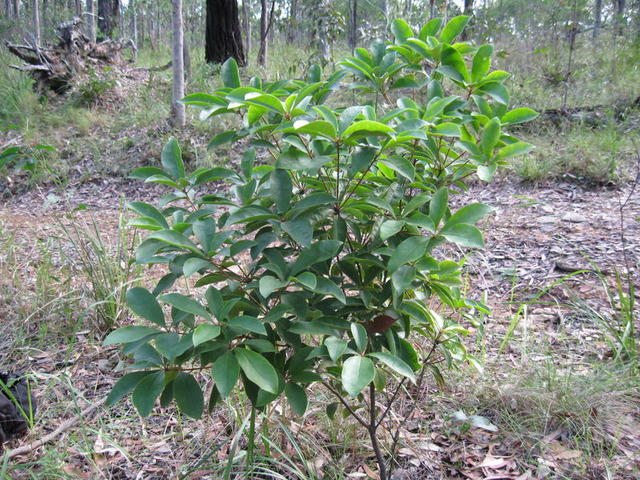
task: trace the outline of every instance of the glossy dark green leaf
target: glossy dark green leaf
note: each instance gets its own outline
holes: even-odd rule
[[[462,32],[469,21],[470,17],[465,15],[461,15],[455,17],[448,21],[440,34],[440,40],[444,43],[451,44],[454,39]]]
[[[164,372],[160,371],[159,372],[155,372],[147,376],[138,382],[133,392],[132,401],[139,414],[144,417],[150,414],[154,406],[157,399],[163,390],[165,385],[164,378]]]
[[[388,268],[389,272],[393,273],[401,266],[418,260],[424,256],[430,237],[420,236],[413,236],[404,240],[398,245],[388,261]]]
[[[460,223],[450,226],[445,226],[440,233],[448,240],[464,247],[477,248],[484,248],[484,243],[481,232],[474,226]]]
[[[528,108],[517,108],[508,112],[502,116],[501,120],[502,124],[515,124],[524,123],[533,120],[539,116],[538,112]]]
[[[188,416],[195,419],[199,419],[202,415],[204,407],[204,399],[201,387],[193,376],[184,372],[179,372],[173,383],[173,394],[179,409]]]
[[[355,355],[345,361],[342,368],[341,380],[344,390],[352,397],[356,396],[368,385],[373,381],[375,374],[375,368],[371,359],[363,356]]]
[[[216,387],[222,398],[226,398],[232,391],[239,377],[240,367],[232,351],[227,351],[215,361],[212,367],[212,376],[215,383]]]
[[[308,403],[308,399],[304,388],[296,383],[291,382],[287,382],[285,386],[285,394],[293,410],[297,415],[302,416],[304,415],[307,409]]]
[[[333,336],[328,336],[324,342],[330,357],[332,361],[337,362],[346,350],[348,345],[346,341],[340,338]]]
[[[329,259],[335,257],[342,245],[342,242],[335,240],[321,240],[314,243],[309,247],[303,250],[298,258],[291,267],[291,274],[295,275],[310,266]]]
[[[128,290],[126,294],[126,298],[127,304],[135,314],[144,318],[162,327],[165,327],[165,320],[163,311],[155,296],[151,294],[148,290],[142,287],[135,287]]]
[[[480,80],[489,72],[491,64],[491,56],[493,52],[493,46],[486,44],[479,47],[476,53],[473,58],[472,65],[472,70],[471,81],[476,82]]]
[[[289,207],[292,195],[292,182],[289,173],[283,169],[277,168],[272,171],[270,177],[270,189],[272,198],[279,213],[286,211]]]
[[[368,356],[375,358],[381,362],[392,370],[399,374],[408,378],[414,383],[416,382],[416,378],[414,373],[410,366],[401,359],[396,356],[383,352],[372,352]]]
[[[309,247],[313,237],[313,232],[311,224],[307,218],[299,217],[292,220],[282,223],[281,227],[286,233],[290,235],[292,239],[302,247]]]
[[[355,322],[351,324],[351,333],[359,353],[363,353],[366,349],[368,341],[368,337],[367,332],[363,325]]]
[[[236,61],[232,56],[223,63],[221,70],[221,75],[223,82],[224,86],[230,88],[237,88],[241,87],[241,84],[238,66]]]
[[[208,323],[204,323],[197,326],[193,333],[193,346],[195,347],[201,344],[217,337],[220,335],[221,331],[220,327],[217,325],[213,325]]]
[[[134,390],[134,389],[141,380],[154,372],[143,371],[138,372],[134,372],[126,374],[115,383],[107,397],[105,404],[108,407],[113,405],[119,401],[122,398]]]
[[[167,142],[163,148],[161,156],[161,163],[166,172],[170,174],[173,179],[178,179],[185,176],[185,171],[180,148],[176,139],[172,138]]]
[[[242,315],[234,318],[228,321],[228,326],[232,327],[241,328],[245,330],[263,335],[267,335],[266,329],[263,323],[258,319],[254,317],[246,315]]]
[[[405,20],[401,19],[394,19],[391,24],[391,30],[395,38],[397,43],[403,43],[409,38],[415,36],[411,28]]]
[[[446,222],[446,226],[451,226],[458,223],[463,223],[473,225],[484,216],[492,212],[492,208],[487,205],[479,203],[473,203],[465,206],[456,211]]]
[[[259,290],[261,295],[266,298],[270,295],[275,291],[288,285],[288,282],[279,280],[278,278],[271,276],[267,275],[260,278],[259,283]]]
[[[267,392],[277,394],[278,392],[278,375],[273,365],[260,354],[244,348],[236,348],[234,352],[241,369],[249,380]]]
[[[442,187],[435,193],[431,200],[429,207],[429,215],[433,221],[435,229],[437,228],[440,222],[444,216],[447,210],[448,206],[448,187]]]
[[[110,333],[105,339],[103,343],[105,346],[113,344],[124,343],[130,343],[138,341],[155,334],[161,333],[162,331],[157,329],[143,326],[125,326],[127,327],[122,327]]]
[[[176,293],[170,293],[158,297],[161,301],[170,305],[180,310],[206,319],[210,319],[210,314],[202,305],[191,297]]]
[[[493,118],[486,124],[483,130],[479,146],[484,153],[490,154],[498,142],[501,134],[501,127],[500,120],[496,118]]]

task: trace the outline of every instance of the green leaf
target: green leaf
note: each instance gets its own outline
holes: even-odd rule
[[[201,344],[219,336],[221,332],[220,326],[209,324],[200,324],[194,330],[192,339],[194,348],[195,347]]]
[[[368,355],[375,358],[380,361],[392,370],[410,379],[414,383],[416,382],[416,378],[414,373],[412,369],[401,359],[395,356],[388,353],[382,352],[373,352]]]
[[[166,172],[170,174],[172,178],[177,179],[185,177],[185,171],[180,148],[176,138],[172,138],[164,145],[161,156],[161,162]]]
[[[179,372],[173,383],[173,394],[179,409],[188,416],[195,419],[199,419],[202,415],[204,407],[204,398],[200,386],[193,376],[184,372]]]
[[[370,165],[375,156],[377,152],[377,149],[370,147],[357,147],[352,154],[350,161],[347,166],[347,172],[350,177],[353,177],[357,173],[363,170]]]
[[[310,266],[320,262],[325,261],[337,255],[338,252],[342,245],[342,242],[335,240],[320,240],[309,247],[303,250],[299,257],[293,264],[291,268],[291,275],[295,275]]]
[[[296,383],[291,382],[287,382],[285,386],[285,394],[291,406],[293,411],[299,416],[303,416],[307,409],[308,403],[308,399],[304,388]]]
[[[517,108],[508,112],[502,116],[501,120],[502,124],[517,124],[527,122],[532,120],[538,117],[539,113],[531,109],[527,108]]]
[[[369,120],[362,120],[354,123],[345,130],[342,137],[368,136],[377,135],[388,135],[396,133],[393,128],[380,122]]]
[[[477,174],[480,179],[486,182],[491,181],[497,169],[496,163],[491,165],[481,165],[477,167]]]
[[[169,293],[159,297],[159,300],[172,306],[184,312],[190,313],[196,316],[199,316],[206,319],[210,319],[210,314],[199,302],[188,296],[176,293]]]
[[[484,216],[493,211],[493,209],[487,205],[479,203],[473,203],[465,206],[456,211],[446,222],[446,227],[459,223],[463,223],[473,225]]]
[[[371,359],[363,356],[356,355],[347,359],[344,363],[342,368],[341,379],[344,390],[352,397],[356,396],[368,385],[373,381],[375,374],[375,368]]]
[[[413,182],[415,177],[415,167],[410,161],[403,157],[392,157],[380,162],[388,166],[398,174],[403,177],[407,179],[409,182]]]
[[[366,349],[368,340],[368,336],[365,328],[359,323],[351,323],[351,328],[350,326],[352,336],[356,344],[356,349],[357,347],[359,353],[363,353]]]
[[[151,322],[163,327],[165,326],[165,320],[163,311],[155,296],[151,294],[148,290],[142,287],[136,287],[126,291],[126,300],[127,304],[135,314],[148,320]]]
[[[508,105],[510,97],[508,91],[505,86],[500,83],[496,82],[491,82],[483,85],[474,92],[477,93],[483,93],[488,95],[498,102],[504,105]]]
[[[517,156],[524,155],[536,147],[528,143],[524,142],[517,142],[508,145],[500,149],[497,153],[495,159],[498,161],[503,160]]]
[[[402,294],[411,287],[416,275],[416,269],[413,267],[404,265],[398,268],[392,275],[392,285],[395,291],[398,295]]]
[[[282,114],[285,112],[281,101],[276,97],[274,95],[257,92],[250,92],[245,94],[245,102],[260,107],[264,108],[278,114]]]
[[[438,17],[432,19],[424,25],[421,29],[419,34],[419,38],[424,41],[431,36],[435,36],[440,29],[443,19]]]
[[[479,145],[482,151],[486,154],[490,154],[498,142],[501,134],[501,126],[499,118],[492,118],[485,126],[481,138]]]
[[[449,122],[445,122],[437,125],[430,130],[431,134],[439,135],[448,136],[459,138],[463,135],[459,125]]]
[[[152,373],[147,371],[140,371],[126,374],[115,383],[107,397],[105,404],[108,407],[113,405],[119,401],[122,398],[131,392],[141,380]]]
[[[381,224],[379,232],[381,240],[386,240],[402,230],[406,222],[402,220],[386,220]]]
[[[331,295],[338,299],[341,303],[346,304],[346,300],[345,295],[341,288],[334,282],[326,278],[322,277],[317,277],[316,282],[316,286],[314,290],[319,293],[327,295]]]
[[[169,226],[163,214],[155,207],[149,204],[142,202],[131,202],[126,205],[130,209],[145,217],[151,218],[156,221],[159,226],[168,230]]]
[[[330,139],[335,139],[337,136],[337,132],[335,126],[330,122],[322,120],[309,121],[305,120],[297,120],[293,125],[294,131],[303,134],[309,134],[315,136],[321,136]]]
[[[313,232],[311,224],[307,218],[299,217],[289,221],[281,223],[281,227],[286,233],[290,235],[293,240],[303,247],[309,247],[313,237]]]
[[[132,401],[139,414],[144,417],[150,414],[155,404],[156,400],[161,393],[165,386],[164,379],[164,372],[160,371],[151,374],[142,379],[136,386],[133,392]]]
[[[442,42],[447,44],[451,44],[454,39],[462,32],[469,21],[470,17],[465,15],[461,15],[453,18],[447,23],[440,34],[439,38]]]
[[[236,348],[234,352],[241,369],[249,380],[267,392],[274,394],[278,394],[278,384],[279,382],[277,373],[273,365],[269,362],[261,355],[245,348]]]
[[[259,290],[261,295],[265,298],[269,297],[275,290],[279,289],[288,285],[288,282],[280,280],[272,276],[267,275],[260,278],[259,283]]]
[[[157,351],[171,362],[175,361],[176,358],[181,355],[193,346],[191,335],[186,335],[181,337],[178,333],[172,332],[164,333],[155,337],[155,344]]]
[[[405,42],[409,38],[415,36],[411,28],[404,19],[395,19],[391,24],[391,31],[395,38],[397,43],[401,44]]]
[[[491,63],[491,56],[493,52],[493,46],[486,44],[479,47],[476,53],[473,58],[472,65],[472,72],[471,79],[473,82],[477,82],[483,78],[489,71]]]
[[[460,223],[450,226],[445,226],[440,233],[448,240],[464,247],[477,248],[484,248],[484,243],[481,231],[474,226]]]
[[[441,220],[445,214],[447,210],[448,202],[448,187],[442,187],[435,193],[431,200],[429,207],[429,215],[433,221],[435,229],[437,228]]]
[[[221,76],[223,81],[223,85],[228,88],[237,88],[241,87],[241,84],[238,66],[236,60],[230,56],[223,64],[221,68]]]
[[[227,351],[216,360],[212,367],[212,376],[216,386],[222,398],[226,398],[232,391],[239,377],[240,367],[232,351]]]
[[[276,206],[278,214],[288,210],[292,196],[292,181],[290,175],[286,170],[278,168],[272,171],[270,177],[270,188],[271,196]]]
[[[211,267],[212,265],[210,261],[199,258],[190,258],[185,261],[183,268],[183,274],[185,277],[189,277],[200,270],[204,268]]]
[[[406,239],[399,244],[389,259],[388,264],[388,269],[391,274],[404,264],[406,264],[418,260],[424,256],[430,237],[418,236],[413,236]]]
[[[143,326],[125,326],[127,327],[122,327],[110,333],[105,339],[103,343],[104,346],[121,343],[130,343],[138,341],[155,334],[162,333],[162,331],[157,329]]]
[[[303,272],[295,277],[297,281],[303,285],[311,290],[315,289],[317,282],[316,276],[310,272]]]
[[[454,48],[448,47],[443,49],[441,62],[443,64],[437,69],[452,79],[462,82],[469,82],[469,74],[464,60],[461,54]]]
[[[152,233],[146,240],[153,239],[158,240],[170,245],[180,248],[186,249],[194,253],[201,253],[194,243],[191,240],[180,233],[174,230],[163,230]]]
[[[267,335],[266,329],[263,323],[258,319],[254,317],[246,315],[243,315],[232,318],[228,323],[228,327],[238,327],[251,332],[257,333],[263,335]]]
[[[330,357],[332,361],[337,362],[345,352],[347,348],[348,343],[344,340],[333,336],[328,336],[324,342]]]

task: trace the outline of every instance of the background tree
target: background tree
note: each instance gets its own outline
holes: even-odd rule
[[[229,58],[233,58],[243,67],[246,63],[241,34],[238,13],[237,0],[207,0],[206,21],[206,32],[205,59],[207,63],[222,63]]]
[[[172,107],[172,114],[171,119],[174,127],[184,127],[185,123],[185,106],[179,101],[184,97],[185,91],[184,79],[183,34],[182,0],[172,0],[173,12],[172,18],[173,48],[172,62],[173,72]]]
[[[97,21],[100,32],[109,38],[113,38],[114,32],[120,25],[120,0],[98,0],[98,21]]]
[[[35,41],[38,46],[41,42],[41,32],[40,19],[39,4],[38,0],[32,0],[33,18],[34,25],[33,25]]]
[[[96,22],[94,4],[94,0],[86,0],[86,7],[87,13],[86,17],[88,34],[89,37],[92,42],[96,42]]]

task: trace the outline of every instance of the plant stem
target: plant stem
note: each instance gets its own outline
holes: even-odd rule
[[[384,456],[382,452],[378,441],[377,434],[378,423],[376,417],[376,393],[374,384],[372,381],[369,388],[370,406],[370,410],[368,430],[369,434],[376,457],[379,469],[379,474],[380,480],[387,480],[386,466]]]
[[[254,457],[255,435],[256,407],[253,404],[251,407],[251,415],[250,420],[248,437],[247,456],[247,462],[248,466],[252,469],[254,464]]]

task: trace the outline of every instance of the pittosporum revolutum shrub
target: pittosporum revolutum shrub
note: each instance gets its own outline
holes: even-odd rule
[[[123,343],[123,352],[133,358],[130,371],[118,381],[108,399],[111,404],[133,391],[133,402],[141,415],[149,415],[158,397],[163,407],[175,399],[182,412],[197,419],[204,411],[205,397],[194,371],[209,372],[214,384],[207,393],[209,409],[240,384],[254,408],[260,410],[285,395],[293,412],[303,416],[307,408],[309,387],[323,384],[369,433],[383,480],[386,476],[385,462],[375,432],[389,410],[378,410],[376,398],[392,377],[411,382],[425,369],[441,379],[440,369],[462,361],[477,364],[460,339],[468,331],[455,321],[487,308],[460,293],[461,263],[436,258],[433,251],[447,241],[465,248],[483,248],[483,237],[475,223],[491,210],[487,205],[472,202],[453,212],[448,205],[451,193],[465,194],[465,180],[473,174],[488,182],[500,164],[532,148],[506,132],[510,125],[531,120],[537,113],[525,108],[508,109],[507,72],[491,69],[492,46],[454,43],[469,19],[460,15],[443,26],[436,18],[415,33],[402,19],[392,24],[395,43],[377,42],[339,63],[336,73],[322,81],[318,68],[312,68],[304,80],[282,80],[270,84],[254,77],[243,87],[235,61],[229,59],[221,69],[225,86],[211,94],[190,94],[183,102],[200,108],[203,118],[232,114],[241,117],[244,127],[215,136],[209,148],[247,138],[248,145],[236,169],[233,160],[226,166],[186,172],[176,140],[169,141],[162,151],[162,167],[144,167],[134,171],[134,177],[166,185],[170,190],[156,206],[135,201],[129,207],[139,215],[130,225],[151,231],[135,253],[139,264],[167,264],[168,272],[152,291],[137,286],[126,294],[130,309],[146,322],[118,329],[109,335],[105,344]],[[360,104],[336,106],[332,92],[353,88]],[[171,291],[179,278],[189,284],[188,295]],[[221,183],[230,187],[231,194],[215,194]]]

